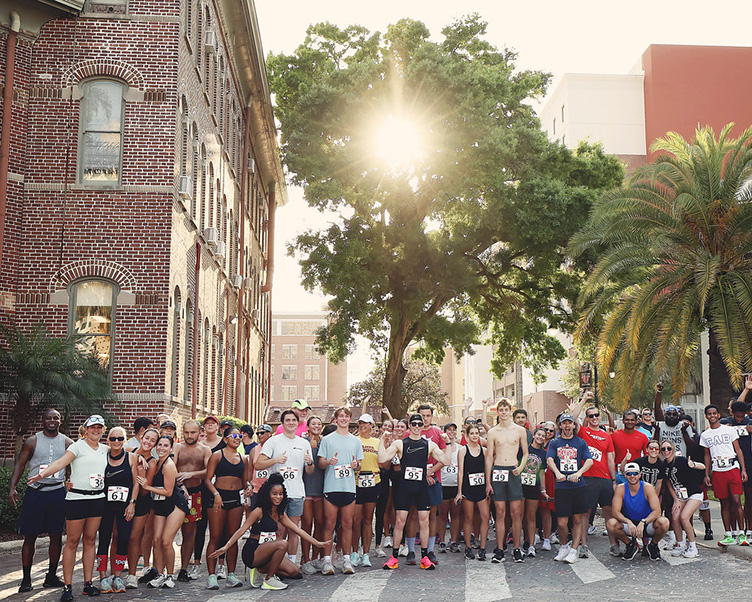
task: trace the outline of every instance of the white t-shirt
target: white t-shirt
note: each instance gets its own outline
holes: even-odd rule
[[[456,444],[452,453],[451,464],[448,466],[443,466],[441,469],[441,479],[442,485],[453,487],[458,486],[458,454],[460,446]]]
[[[735,428],[727,425],[722,425],[717,428],[708,428],[700,435],[700,445],[709,449],[712,462],[712,470],[715,472],[724,472],[732,470],[738,467],[736,456],[736,452],[732,443],[738,439],[738,434]]]
[[[656,424],[660,430],[660,441],[666,440],[670,441],[678,452],[677,455],[687,457],[687,447],[683,437],[682,430],[683,423],[681,421],[676,425],[672,427],[667,425],[665,422],[661,421]],[[692,432],[690,427],[688,433],[691,437]]]
[[[99,443],[96,451],[84,439],[80,439],[68,447],[67,451],[73,453],[75,458],[70,465],[71,471],[70,479],[73,489],[92,491],[100,490],[101,493],[94,495],[81,494],[70,491],[65,495],[67,500],[97,499],[104,497],[104,475],[107,463],[108,446]]]
[[[310,442],[298,436],[289,438],[283,434],[271,436],[262,447],[261,454],[271,459],[281,455],[285,452],[287,459],[285,464],[275,464],[269,467],[269,473],[280,473],[284,476],[287,493],[289,498],[305,498],[305,489],[303,481],[303,472],[305,468],[304,456],[306,452],[312,456]]]

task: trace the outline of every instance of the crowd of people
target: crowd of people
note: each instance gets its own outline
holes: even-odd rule
[[[20,593],[32,590],[31,570],[37,536],[49,533],[49,567],[43,586],[62,587],[61,601],[73,600],[73,570],[81,546],[85,596],[140,587],[175,588],[177,583],[205,578],[207,589],[242,587],[243,566],[250,570],[250,586],[281,591],[305,574],[353,574],[358,566],[371,567],[381,557],[385,571],[399,569],[400,562],[433,571],[440,562],[436,552],[464,553],[467,560],[502,562],[511,543],[511,560],[521,562],[559,544],[553,559],[568,564],[589,556],[588,537],[597,532],[592,519],[600,505],[612,554],[631,561],[639,552],[653,560],[661,559],[660,541],[668,534],[664,553],[690,558],[698,555],[692,519],[698,509],[705,524],[705,539],[713,539],[707,497],[708,487],[720,501],[725,532],[718,545],[749,545],[752,514],[746,468],[751,456],[752,412],[744,400],[752,385],[752,376],[725,420],[714,404],[704,408],[708,428],[700,434],[679,406],[662,407],[659,383],[653,409],[625,411],[620,430],[588,391],[554,420],[530,427],[527,414],[503,398],[497,405],[495,426],[468,417],[459,433],[457,425],[434,426],[434,410],[426,404],[404,419],[376,422],[368,412],[357,417],[357,433],[351,433],[352,411],[345,406],[336,410],[331,424],[324,424],[303,399],[282,413],[276,434],[270,425],[236,427],[213,416],[183,422],[181,431],[167,415],[137,418],[131,439],[121,425],[107,429],[101,415],[87,418],[75,442],[60,432],[60,414],[52,408],[44,413],[42,430],[26,439],[11,479],[10,502],[18,504],[16,488],[26,468],[30,471],[18,530],[24,537]],[[496,526],[496,546],[487,551],[489,526]],[[62,552],[63,580],[56,574]]]

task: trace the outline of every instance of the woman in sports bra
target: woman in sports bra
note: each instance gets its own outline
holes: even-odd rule
[[[231,533],[238,529],[243,519],[244,509],[244,501],[241,496],[250,480],[247,463],[238,451],[242,437],[238,429],[230,426],[224,432],[224,441],[226,446],[213,453],[208,462],[205,483],[209,493],[207,503],[210,538],[207,550],[207,564],[209,573],[207,589],[215,590],[219,588],[216,573],[216,557],[209,556],[221,543],[226,533]],[[226,559],[228,573],[226,587],[239,587],[243,584],[235,575],[238,552],[238,546],[230,546]]]
[[[490,509],[489,502],[486,492],[485,471],[485,455],[484,450],[480,443],[480,432],[477,424],[471,424],[466,427],[467,444],[458,451],[458,481],[460,488],[454,502],[462,505],[464,523],[463,528],[465,543],[465,555],[467,559],[475,559],[471,538],[473,530],[473,520],[476,507],[480,515],[480,548],[478,552],[478,560],[485,561]]]
[[[127,434],[121,426],[111,428],[108,437],[110,451],[107,457],[107,464],[104,475],[105,502],[99,532],[99,538],[97,554],[97,569],[100,575],[100,589],[101,593],[123,592],[127,589],[121,577],[128,555],[128,547],[139,487],[137,481],[137,457],[123,449]],[[116,553],[112,561],[112,578],[107,577],[108,554],[114,526],[117,523],[116,546]]]
[[[282,475],[273,472],[259,490],[256,507],[251,510],[246,520],[224,546],[208,554],[209,558],[215,558],[237,546],[237,541],[250,528],[250,536],[243,548],[242,558],[247,567],[251,569],[251,585],[255,588],[274,590],[284,590],[289,586],[278,578],[277,574],[290,578],[300,578],[300,569],[287,558],[287,540],[277,538],[277,531],[280,525],[297,534],[304,540],[321,549],[329,543],[316,540],[292,522],[286,515],[287,495]]]
[[[183,489],[176,483],[177,469],[171,456],[174,442],[170,435],[161,435],[157,441],[156,449],[158,457],[157,466],[150,486],[146,477],[137,477],[138,484],[145,490],[151,493],[152,499],[153,523],[154,538],[153,542],[154,552],[154,566],[158,576],[148,582],[148,586],[154,588],[175,588],[174,566],[175,556],[173,541],[189,509]]]

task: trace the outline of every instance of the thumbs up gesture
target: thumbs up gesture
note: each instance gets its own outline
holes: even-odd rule
[[[333,466],[334,466],[337,464],[338,460],[337,455],[338,457],[338,453],[335,453],[329,461],[329,464]]]

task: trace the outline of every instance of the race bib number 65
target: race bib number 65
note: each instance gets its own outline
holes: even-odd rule
[[[368,488],[375,487],[376,484],[375,479],[375,475],[371,474],[362,474],[358,476],[357,484],[359,488]]]

